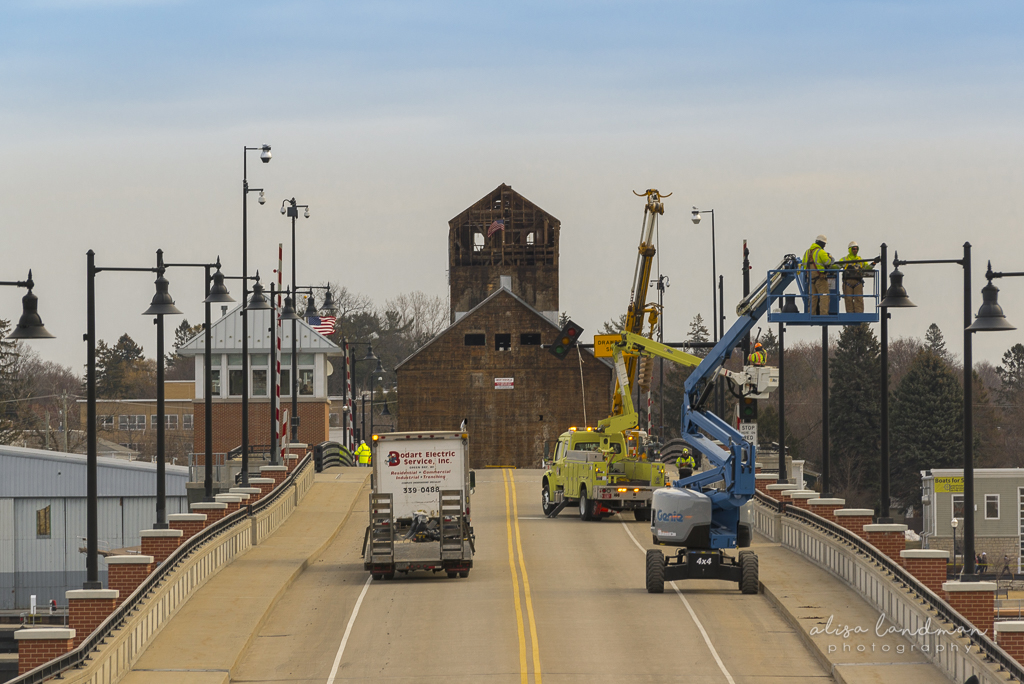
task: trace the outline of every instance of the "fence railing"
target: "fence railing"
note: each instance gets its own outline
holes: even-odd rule
[[[356,460],[354,456],[347,448],[336,442],[329,442],[319,444],[313,447],[313,456],[316,472],[323,472],[326,468],[340,466],[351,467],[356,465]]]
[[[314,475],[311,456],[307,455],[289,476],[265,498],[252,505],[241,508],[209,526],[182,543],[105,621],[75,649],[12,680],[8,684],[35,684],[60,674],[67,683],[113,684],[125,676],[162,628],[205,582],[236,558],[268,537],[288,516],[312,485]]]
[[[973,625],[947,603],[897,563],[858,535],[814,513],[788,505],[779,503],[760,492],[755,492],[754,521],[757,531],[816,564],[849,585],[893,623],[909,641],[928,648],[918,649],[955,682],[962,682],[975,674],[981,684],[993,684],[1007,682],[1007,676],[1024,683],[1024,669],[987,635],[976,632]],[[975,647],[967,650],[962,642],[966,637]],[[936,618],[943,624],[935,626]]]

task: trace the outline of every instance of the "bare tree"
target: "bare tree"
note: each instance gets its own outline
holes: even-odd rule
[[[411,325],[407,334],[414,350],[426,343],[447,327],[449,312],[445,302],[440,296],[430,296],[419,290],[408,294],[401,294],[385,303],[385,310],[397,312],[401,320],[410,321]]]

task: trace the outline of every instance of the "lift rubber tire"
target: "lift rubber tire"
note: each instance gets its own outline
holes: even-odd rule
[[[546,481],[542,486],[542,509],[545,516],[549,516],[555,509],[558,505],[551,502],[550,490],[550,486]]]
[[[651,513],[652,509],[649,507],[641,507],[633,510],[635,521],[651,521]]]
[[[649,549],[646,553],[646,588],[648,593],[664,593],[665,575],[665,560],[663,552],[657,549]]]
[[[579,499],[579,504],[580,520],[589,521],[594,519],[593,511],[594,509],[593,503],[587,498],[587,493],[585,487],[581,487]]]
[[[448,578],[453,579],[457,577],[459,573],[456,571],[447,571],[446,574]]]
[[[742,594],[757,594],[759,590],[759,579],[758,558],[754,552],[744,551],[739,554],[739,561],[741,573],[740,587]]]
[[[469,572],[469,570],[465,570],[463,571],[459,571],[459,574],[458,572],[460,578],[468,578]]]

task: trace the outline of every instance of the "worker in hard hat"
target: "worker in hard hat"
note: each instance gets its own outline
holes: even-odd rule
[[[765,366],[767,362],[767,355],[763,348],[761,343],[756,342],[752,351],[748,358],[748,363],[753,366]]]
[[[371,454],[370,448],[363,439],[355,451],[358,461],[358,466],[370,466]]]
[[[680,479],[691,476],[696,466],[695,462],[688,447],[684,447],[681,454],[676,460],[676,464]]]
[[[834,261],[831,255],[824,250],[828,238],[824,235],[818,235],[815,242],[805,252],[802,267],[806,272],[810,282],[811,298],[811,315],[827,315],[829,311],[829,286],[828,271],[833,265]]]
[[[848,246],[848,253],[843,260],[843,295],[846,313],[863,313],[864,309],[863,296],[863,284],[866,271],[872,270],[873,266],[880,261],[880,257],[871,262],[859,256],[859,246],[855,241],[851,241]]]

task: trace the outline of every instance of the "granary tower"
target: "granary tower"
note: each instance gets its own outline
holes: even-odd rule
[[[450,322],[455,322],[505,284],[510,291],[553,322],[557,322],[559,308],[558,291],[558,258],[560,222],[515,191],[508,185],[502,184],[449,221],[449,244]]]

